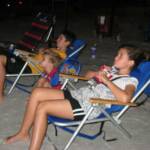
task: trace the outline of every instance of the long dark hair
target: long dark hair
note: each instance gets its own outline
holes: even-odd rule
[[[65,36],[66,40],[70,42],[70,46],[76,39],[76,37],[75,33],[69,30],[64,30],[60,33],[63,34]]]
[[[119,49],[124,48],[126,49],[130,60],[134,60],[134,64],[133,68],[137,67],[141,62],[146,60],[147,58],[145,56],[145,51],[136,46],[132,44],[122,44],[119,48]]]

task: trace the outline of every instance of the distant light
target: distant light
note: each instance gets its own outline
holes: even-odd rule
[[[7,7],[10,7],[10,4],[8,2]]]
[[[18,2],[20,6],[21,5],[24,3],[21,1]]]

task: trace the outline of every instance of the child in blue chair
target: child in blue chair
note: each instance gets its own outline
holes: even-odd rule
[[[49,48],[50,49],[45,49],[42,54],[43,58],[40,63],[41,67],[43,67],[44,71],[42,74],[41,78],[37,81],[36,87],[51,87],[51,80],[58,71],[58,68],[62,61],[63,60],[58,53],[56,53]]]
[[[73,91],[69,90],[61,90],[46,88],[38,88],[34,89],[30,97],[29,103],[28,103],[22,124],[20,130],[14,135],[5,139],[3,143],[9,144],[17,141],[30,139],[31,141],[29,148],[29,150],[40,150],[43,140],[45,136],[48,124],[47,123],[47,116],[49,115],[68,119],[73,120],[78,120],[83,118],[87,111],[87,110],[91,105],[89,102],[90,97],[95,96],[96,91],[96,97],[111,99],[116,99],[125,103],[130,101],[136,88],[138,83],[137,79],[129,75],[132,69],[138,65],[144,58],[142,51],[136,47],[132,45],[122,45],[118,50],[118,52],[114,60],[113,66],[114,66],[119,70],[114,76],[115,80],[109,79],[105,71],[99,71],[95,72],[91,71],[86,74],[85,76],[90,79],[95,77],[101,82],[94,87],[93,93],[91,96],[85,89],[88,87],[82,87]],[[91,114],[89,119],[95,118],[101,113],[98,106]],[[32,126],[32,136],[28,135],[30,130]],[[124,77],[118,78],[120,76]]]
[[[19,57],[13,56],[13,57],[7,52],[9,51],[3,50],[1,51],[0,52],[0,104],[4,99],[4,85],[5,77],[6,73],[12,74],[16,74],[19,73],[25,63],[26,62]],[[67,55],[66,52],[68,47],[73,43],[76,38],[75,34],[72,32],[68,30],[66,30],[62,32],[61,33],[56,40],[56,48],[51,48],[51,50],[58,54],[63,59],[65,59]],[[35,74],[39,72],[37,70],[34,66],[30,64],[29,63],[24,72],[27,73],[31,73]],[[32,58],[38,61],[40,61],[43,49],[41,50],[40,50],[38,54],[37,54]],[[36,65],[37,68],[39,68],[39,70],[43,71],[43,69],[40,65]]]

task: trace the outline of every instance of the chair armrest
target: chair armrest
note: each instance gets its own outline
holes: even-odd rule
[[[27,61],[36,65],[39,65],[40,61],[39,61],[35,59],[33,58],[35,57],[24,55],[22,55],[21,58],[25,61]]]
[[[92,104],[108,104],[121,105],[135,106],[137,105],[134,103],[130,103],[132,102],[125,103],[115,100],[102,99],[98,98],[91,98],[90,101]]]
[[[20,56],[31,56],[32,57],[36,55],[37,54],[26,51],[18,49],[15,49],[15,50],[18,54]]]
[[[63,78],[71,78],[76,79],[83,80],[87,81],[89,79],[83,76],[73,75],[61,73],[58,75]]]

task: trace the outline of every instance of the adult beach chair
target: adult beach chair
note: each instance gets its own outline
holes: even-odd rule
[[[38,48],[42,46],[39,45],[41,45],[48,41],[53,31],[54,26],[56,21],[54,16],[53,15],[42,12],[39,12],[33,19],[33,21],[31,23],[31,27],[26,31],[24,33],[21,39],[15,42],[16,43],[9,41],[0,41],[0,47],[2,47],[8,49],[11,44],[14,44],[15,48],[34,53],[36,53],[38,52]]]
[[[7,50],[8,50],[8,51],[14,60],[15,59],[19,64],[19,60],[21,60],[20,56],[34,54],[38,53],[39,48],[48,43],[49,40],[52,35],[53,30],[55,23],[55,16],[50,15],[46,13],[39,12],[33,20],[31,24],[31,26],[29,30],[25,32],[22,38],[15,43],[7,42],[1,42],[0,46]],[[16,78],[13,83],[13,81],[7,79],[8,83],[12,83],[12,85],[8,92],[8,94],[10,94],[15,86],[17,82],[21,76],[32,76],[39,75],[40,73],[40,72],[35,74],[31,73],[24,73],[24,71],[26,67],[29,63],[33,66],[35,66],[34,63],[32,63],[31,59],[26,59],[24,64],[22,67],[22,68],[18,74],[7,74],[6,77],[16,77]],[[10,46],[12,46],[13,43],[13,47],[10,52]]]
[[[67,50],[67,57],[60,66],[57,73],[56,74],[53,78],[51,82],[52,82],[52,85],[55,85],[60,83],[60,80],[58,72],[62,72],[72,74],[78,75],[80,71],[80,64],[78,60],[79,54],[80,51],[84,48],[86,44],[85,40],[80,39],[76,39],[72,44]],[[17,77],[13,83],[10,89],[9,90],[8,94],[10,94],[16,85],[21,76],[22,76],[25,69],[28,64],[31,63],[36,68],[35,64],[39,62],[35,62],[31,57],[27,56],[27,60],[24,65]],[[38,68],[36,69],[40,72],[38,73],[41,74],[40,70],[38,70]],[[65,82],[67,83],[66,80]],[[70,81],[69,83],[71,84]],[[67,72],[66,70],[67,68]],[[20,89],[20,86],[19,87]]]
[[[64,130],[73,134],[72,136],[66,145],[64,149],[65,150],[69,149],[70,146],[75,139],[77,135],[85,138],[93,140],[94,139],[102,133],[102,128],[104,124],[106,121],[110,121],[117,129],[123,133],[126,137],[131,138],[131,136],[129,132],[121,125],[121,118],[129,108],[129,107],[136,106],[136,102],[141,94],[143,93],[148,94],[150,94],[150,90],[149,92],[148,90],[150,86],[150,62],[148,61],[149,62],[144,62],[140,64],[137,68],[132,71],[131,76],[135,76],[139,81],[138,87],[137,88],[135,92],[133,97],[129,103],[123,103],[116,100],[106,100],[95,98],[90,98],[91,106],[88,112],[83,119],[84,120],[78,121],[72,121],[67,119],[63,119],[56,117],[50,116],[48,117],[48,121],[51,125],[51,123],[56,127],[58,127]],[[80,131],[83,126],[87,124],[91,124],[94,123],[101,123],[102,126],[100,126],[100,132],[94,135],[89,135],[85,133],[81,133]],[[101,107],[100,108],[102,113],[96,118],[91,120],[88,120],[88,118],[91,113],[98,104],[99,106],[99,103]],[[68,78],[77,78],[82,80],[87,80],[86,78],[78,76],[65,75],[61,75]],[[106,104],[111,104],[111,108],[106,108],[105,110],[104,105]],[[76,129],[75,130],[71,130],[73,129],[68,127],[76,127]]]

